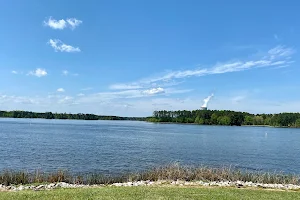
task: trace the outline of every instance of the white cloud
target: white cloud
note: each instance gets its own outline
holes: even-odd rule
[[[62,74],[66,76],[67,75],[70,73],[66,70],[64,70],[63,69]]]
[[[44,25],[49,27],[53,29],[57,29],[62,30],[68,27],[72,29],[72,30],[74,29],[82,23],[82,21],[75,18],[70,18],[65,20],[63,19],[57,20],[51,17],[49,17],[47,21],[44,21]]]
[[[66,20],[73,31],[73,29],[74,29],[82,23],[82,21],[80,20],[75,19],[77,18],[71,18]]]
[[[192,90],[177,90],[173,88],[163,89],[165,88],[150,88],[152,89],[144,90],[125,90],[110,92],[101,92],[87,95],[83,95],[79,94],[76,96],[81,97],[78,101],[79,102],[84,104],[89,103],[98,103],[116,101],[135,99],[140,99],[145,98],[150,99],[162,94],[165,96],[173,94],[184,93],[190,92]]]
[[[148,87],[154,84],[159,85],[163,85],[176,79],[182,79],[190,77],[195,77],[226,73],[243,71],[257,68],[268,67],[273,67],[288,66],[292,63],[291,56],[296,50],[282,46],[278,46],[267,51],[263,57],[259,59],[248,60],[244,61],[238,61],[222,63],[218,63],[209,68],[199,68],[188,70],[184,70],[169,72],[164,75],[152,78],[148,78],[144,79],[131,83],[122,83],[111,85],[109,89],[136,89],[141,88]]]
[[[153,87],[168,87],[178,85],[184,81],[182,81],[180,82],[172,80],[165,80],[161,83],[151,82],[151,83],[146,80],[140,80],[142,81],[126,84],[114,84],[109,86],[109,89],[116,90],[122,90],[139,89]]]
[[[59,88],[58,87],[57,92],[64,92],[66,91],[62,88]]]
[[[137,98],[142,97],[144,96],[140,90],[122,90],[124,91],[112,92],[105,92],[97,93],[96,96],[99,96],[104,98],[105,99],[109,99],[126,98]]]
[[[126,90],[135,89],[139,89],[144,88],[140,85],[134,84],[113,84],[115,85],[111,85],[110,88],[110,89],[119,90]]]
[[[16,103],[25,104],[37,104],[39,103],[35,100],[27,97],[16,97],[12,100]]]
[[[77,104],[73,101],[73,97],[67,96],[63,97],[63,98],[58,100],[58,103],[61,104]]]
[[[278,46],[269,50],[268,53],[269,55],[266,57],[264,57],[268,59],[268,56],[269,56],[270,61],[271,60],[280,59],[285,58],[283,57],[290,58],[288,57],[295,53],[295,50],[291,48],[287,48],[284,46],[280,46],[282,45]]]
[[[65,20],[64,19],[58,20],[56,20],[51,17],[49,17],[47,21],[44,21],[44,25],[47,26],[48,26],[53,29],[58,29],[62,30],[62,29],[66,28],[67,24]]]
[[[160,94],[168,94],[183,93],[192,91],[190,90],[178,90],[170,88],[166,90],[162,88],[151,88],[153,89],[145,90],[126,90],[111,92],[102,92],[90,94],[86,94],[80,93],[76,95],[78,99],[76,101],[77,103],[81,103],[85,105],[87,104],[94,103],[99,103],[117,101],[119,102],[126,99],[144,98],[153,97]],[[91,88],[87,88],[85,89],[89,89]],[[55,98],[58,96],[54,96]]]
[[[28,75],[34,75],[32,76],[42,77],[47,75],[47,71],[45,69],[37,68],[36,70],[32,71],[29,72]]]
[[[65,44],[61,41],[57,39],[50,39],[48,43],[49,44],[50,44],[53,49],[57,52],[59,51],[62,52],[79,52],[81,51],[79,47],[74,47],[70,45]]]
[[[0,93],[0,103],[3,104],[11,103],[22,104],[39,104],[39,100],[36,96],[35,98],[33,97],[20,96],[16,96],[12,95],[13,96],[5,95],[1,95]]]
[[[160,88],[154,88],[142,91],[143,94],[150,95],[158,94],[165,93],[165,90],[164,89],[159,87]]]
[[[140,98],[126,98],[120,99],[116,97],[124,97],[140,93],[136,91],[131,91],[120,94],[103,93],[81,96],[67,96],[60,94],[55,94],[43,97],[37,96],[27,97],[29,96],[11,96],[3,94],[0,94],[0,102],[2,110],[27,110],[39,112],[52,111],[50,112],[92,113],[106,115],[135,116],[150,116],[154,110],[190,110],[199,109],[202,103],[204,96],[197,96],[181,99],[163,96],[164,97]],[[248,95],[243,92],[240,94],[226,94],[218,96],[211,101],[208,107],[210,109],[244,111],[252,113],[268,113],[291,112],[300,111],[300,101],[296,100],[278,100],[274,99],[271,101],[265,100],[256,95]]]
[[[188,110],[199,109],[202,103],[203,97],[197,97],[197,94],[193,94],[188,98],[183,99],[173,98],[167,95],[190,92],[191,90],[185,88],[181,89],[166,87],[164,85],[178,83],[177,80],[183,81],[187,77],[197,77],[218,74],[242,71],[254,69],[267,68],[272,69],[290,65],[293,61],[291,57],[296,50],[282,46],[277,46],[256,59],[238,60],[232,62],[220,63],[204,68],[199,68],[167,72],[160,76],[143,79],[126,84],[127,83],[111,85],[110,89],[115,89],[120,91],[101,92],[92,94],[83,94],[85,92],[72,96],[65,96],[64,93],[57,93],[44,97],[32,97],[0,95],[0,101],[2,109],[17,109],[37,111],[71,112],[97,113],[102,114],[130,116],[145,116],[150,115],[156,109]],[[293,101],[281,102],[276,100],[272,101],[264,100],[260,98],[255,99],[247,93],[240,92],[231,95],[219,96],[211,101],[209,107],[211,109],[225,109],[251,112],[256,113],[266,112],[270,113],[295,111],[300,109],[300,102]],[[37,69],[28,73],[39,77],[48,75],[45,69]],[[81,90],[90,90],[93,88],[85,88]],[[72,72],[68,72],[67,75],[72,75]]]
[[[177,94],[188,93],[194,90],[192,89],[180,89],[170,88],[166,88],[165,91],[166,94]]]
[[[97,103],[110,101],[118,99],[118,100],[122,99],[126,99],[141,98],[147,96],[141,92],[143,91],[137,90],[123,90],[125,91],[109,92],[101,92],[83,96],[81,97],[79,102],[82,103]]]
[[[79,76],[79,74],[77,73],[72,73],[67,70],[63,70],[62,73],[62,75],[67,76],[71,75],[72,76]]]
[[[18,72],[14,70],[10,73],[17,74],[18,74]]]

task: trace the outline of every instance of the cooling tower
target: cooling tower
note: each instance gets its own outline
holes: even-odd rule
[[[207,107],[205,107],[201,106],[201,110],[207,110]]]

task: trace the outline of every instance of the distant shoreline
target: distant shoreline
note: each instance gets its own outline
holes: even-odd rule
[[[239,126],[233,125],[228,125],[210,124],[204,124],[190,123],[172,122],[154,122],[148,121],[146,117],[142,120],[141,119],[137,120],[133,119],[56,119],[38,118],[28,118],[22,117],[24,118],[10,117],[0,117],[0,119],[31,119],[50,120],[55,120],[72,121],[76,121],[80,120],[85,121],[135,121],[157,124],[171,124],[184,125],[188,125],[207,126],[216,126],[235,127],[260,127],[279,128],[299,128],[297,127],[280,126],[262,125],[243,125]]]
[[[230,126],[232,125],[223,125],[211,124],[213,125],[205,124],[189,123],[172,122],[157,122],[145,121],[149,123],[160,124],[171,124],[186,125],[190,125],[207,126],[219,126],[232,127]],[[241,125],[240,127],[261,127],[278,128],[298,128],[296,127],[289,127],[279,126],[263,125]],[[232,126],[233,127],[238,127],[240,126]]]
[[[180,111],[154,111],[152,116],[144,117],[125,117],[109,115],[102,115],[78,113],[76,114],[69,113],[35,112],[14,110],[16,111],[0,111],[0,118],[23,118],[34,119],[36,118],[41,119],[86,120],[111,120],[142,121],[155,123],[168,124],[214,125],[229,126],[239,126],[262,127],[291,128],[300,128],[300,113],[290,113],[268,114],[252,114],[245,112],[241,112],[226,110],[194,110],[190,111],[186,110]]]

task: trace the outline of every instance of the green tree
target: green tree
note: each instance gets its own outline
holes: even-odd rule
[[[215,113],[214,112],[211,116],[211,124],[215,124],[214,125],[218,124],[218,115]]]
[[[300,118],[298,118],[295,122],[295,127],[300,128]]]
[[[195,120],[195,123],[198,124],[204,124],[204,119],[198,116],[197,116]]]
[[[241,126],[242,122],[243,124],[244,118],[244,117],[242,113],[236,112],[234,112],[230,114],[230,125],[235,126]]]
[[[253,124],[256,125],[264,125],[264,121],[262,116],[254,116],[253,120]]]
[[[230,125],[231,120],[230,117],[226,116],[222,116],[218,118],[218,121],[220,125]]]
[[[253,125],[253,117],[252,117],[248,115],[246,117],[245,115],[244,124],[247,125]]]

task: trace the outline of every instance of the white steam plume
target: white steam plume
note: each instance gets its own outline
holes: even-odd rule
[[[212,94],[203,100],[204,102],[202,106],[200,107],[207,107],[207,105],[210,100],[214,95],[215,94]]]

